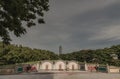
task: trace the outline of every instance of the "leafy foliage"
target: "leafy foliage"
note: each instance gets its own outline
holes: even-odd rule
[[[3,42],[7,44],[10,43],[8,42],[12,40],[11,39],[9,33],[9,32],[13,32],[15,36],[19,37],[22,35],[20,34],[25,34],[26,32],[26,28],[25,26],[29,27],[33,26],[34,24],[35,26],[35,21],[36,17],[38,19],[38,23],[44,23],[44,18],[43,20],[44,12],[45,12],[49,10],[48,7],[49,7],[48,2],[49,4],[49,0],[0,0],[0,37],[2,37]],[[24,26],[22,25],[26,25]]]
[[[70,53],[64,54],[63,54],[59,57],[64,60],[74,60],[82,62],[87,61],[85,62],[92,63],[107,64],[111,65],[120,66],[120,45],[115,45],[117,46],[112,46],[109,48],[100,49],[92,50],[87,49],[89,50],[83,50]],[[114,59],[112,56],[112,54],[116,54],[114,55],[118,56],[118,59]]]
[[[50,51],[46,50],[36,49],[32,49],[27,47],[23,47],[20,45],[21,46],[13,45],[9,45],[5,46],[5,47],[3,50],[2,45],[2,43],[0,43],[0,63],[3,64],[10,64],[21,63],[33,61],[48,60],[57,60],[58,59],[58,55],[57,55],[54,53]],[[2,51],[4,50],[5,52]]]
[[[12,64],[19,63],[30,62],[34,61],[49,60],[56,60],[60,59],[65,60],[75,60],[80,62],[84,62],[85,61],[89,63],[93,63],[106,64],[118,66],[120,66],[120,45],[112,46],[109,48],[100,49],[92,50],[83,50],[70,53],[62,54],[59,56],[53,52],[46,50],[36,49],[32,49],[28,47],[24,47],[21,45],[17,46],[19,45],[8,45],[4,46],[4,50],[3,47],[3,43],[0,42],[0,64]],[[118,56],[118,59],[114,59],[112,55],[114,54]]]

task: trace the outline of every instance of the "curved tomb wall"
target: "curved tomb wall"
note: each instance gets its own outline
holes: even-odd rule
[[[63,61],[58,61],[56,62],[55,62],[54,66],[54,70],[60,70],[61,71],[66,69],[66,63]]]
[[[46,61],[42,63],[40,69],[45,70],[52,70],[53,68],[53,64],[51,62],[47,61]]]
[[[79,68],[79,66],[77,62],[69,62],[67,65],[67,69],[70,70],[78,70]]]

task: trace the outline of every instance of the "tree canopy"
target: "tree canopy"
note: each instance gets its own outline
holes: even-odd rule
[[[120,66],[120,45],[112,46],[109,48],[100,49],[92,50],[88,49],[90,50],[83,50],[77,51],[70,53],[62,54],[58,56],[56,53],[46,50],[38,49],[32,49],[28,47],[24,47],[21,45],[7,45],[4,47],[4,51],[2,45],[3,43],[0,42],[0,64],[2,65],[6,64],[10,64],[21,63],[34,61],[49,60],[56,60],[60,59],[65,60],[73,60],[81,62],[87,61],[85,62],[92,63],[107,64],[111,65]],[[118,59],[114,59],[112,55],[114,55],[115,53],[118,57]]]
[[[2,37],[3,42],[7,44],[11,41],[10,34],[9,36],[10,32],[14,32],[13,33],[15,36],[20,37],[21,35],[26,33],[26,26],[29,27],[30,27],[36,24],[35,19],[39,20],[38,21],[38,23],[45,23],[44,20],[44,13],[49,10],[49,0],[0,0],[0,37]]]
[[[89,63],[93,63],[106,64],[118,66],[120,66],[120,45],[115,45],[117,46],[112,46],[109,48],[100,49],[92,50],[91,49],[85,50],[76,51],[71,53],[63,54],[61,54],[60,58],[64,60],[73,60],[81,62],[84,62],[85,61]],[[115,56],[119,58],[117,59],[113,59],[115,58],[111,55],[117,55]]]
[[[54,60],[58,59],[58,55],[53,52],[47,50],[37,49],[32,49],[28,47],[24,47],[21,45],[11,45],[13,44],[7,45],[5,47],[3,51],[2,43],[0,41],[0,65],[5,64],[3,65],[8,64],[10,64],[21,63],[34,61],[47,60]],[[4,54],[3,52],[4,50]]]

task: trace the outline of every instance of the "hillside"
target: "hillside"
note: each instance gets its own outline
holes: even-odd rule
[[[115,45],[117,46],[112,46],[109,48],[100,49],[92,50],[90,49],[86,50],[82,50],[70,53],[64,54],[63,53],[60,57],[64,60],[74,60],[82,62],[87,61],[85,62],[92,63],[107,64],[111,65],[120,66],[120,45]]]
[[[38,49],[32,49],[28,47],[24,47],[21,45],[17,46],[19,45],[8,45],[4,46],[4,50],[3,47],[2,43],[0,43],[0,62],[1,66],[3,64],[11,64],[20,63],[32,61],[47,60],[51,60],[58,59],[58,56],[54,53],[50,51],[46,50]]]
[[[5,45],[3,50],[3,45],[0,41],[0,63],[1,65],[10,64],[21,63],[34,61],[47,60],[56,60],[60,59],[65,60],[75,60],[80,62],[84,62],[85,61],[89,63],[93,63],[106,64],[118,66],[120,66],[120,45],[112,46],[109,48],[100,49],[92,50],[88,49],[90,50],[82,50],[70,53],[65,54],[61,54],[59,57],[56,53],[46,50],[38,49],[32,49],[28,47],[24,47],[21,45],[17,46],[19,45]]]

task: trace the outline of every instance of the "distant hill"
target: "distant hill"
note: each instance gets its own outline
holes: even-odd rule
[[[64,54],[62,54],[59,56],[55,53],[48,50],[36,49],[32,49],[28,47],[24,47],[21,45],[5,45],[3,49],[3,45],[0,41],[0,65],[10,64],[21,63],[34,61],[47,60],[56,60],[60,59],[65,60],[74,60],[82,62],[87,61],[85,62],[92,63],[107,64],[111,65],[120,66],[120,45],[112,46],[108,48],[100,49],[92,50],[90,49],[86,50],[82,50],[70,53]]]
[[[24,47],[21,45],[17,46],[19,45],[5,45],[3,49],[3,45],[0,41],[0,62],[1,66],[3,64],[11,64],[20,63],[32,61],[47,60],[54,60],[58,59],[58,56],[53,52],[47,50],[37,49],[32,49],[28,47]]]
[[[63,53],[60,57],[64,60],[74,60],[82,62],[87,61],[85,62],[92,63],[107,64],[111,65],[120,66],[120,45],[115,45],[117,46],[112,46],[108,48],[100,49],[92,50],[90,49],[86,50],[82,50],[70,53],[64,54]]]

